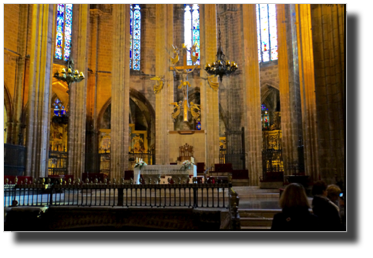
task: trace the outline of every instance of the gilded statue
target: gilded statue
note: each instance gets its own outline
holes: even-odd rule
[[[197,49],[197,42],[195,42],[191,48],[190,52],[191,54],[192,63],[195,64],[198,59],[197,51],[196,47]]]
[[[177,118],[180,113],[180,109],[182,105],[182,101],[179,101],[179,103],[177,102],[170,103],[170,105],[174,105],[174,110],[172,114],[171,114],[173,121],[174,122],[175,122]]]
[[[154,90],[155,94],[156,94],[162,90],[164,82],[164,76],[160,77],[158,76],[156,76],[152,78],[149,80],[153,80],[157,81],[157,83],[154,87]]]
[[[179,52],[178,48],[172,45],[174,54],[174,57],[170,57],[170,59],[172,63],[172,64],[176,64],[179,60]]]
[[[200,109],[200,105],[196,104],[192,102],[190,102],[190,111],[193,117],[193,119],[197,120],[200,116],[201,112]]]

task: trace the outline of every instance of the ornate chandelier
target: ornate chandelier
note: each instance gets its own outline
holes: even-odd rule
[[[220,81],[222,81],[222,77],[225,75],[229,75],[237,70],[238,68],[237,64],[233,61],[232,62],[229,60],[225,60],[225,56],[221,48],[221,41],[220,22],[220,18],[219,20],[219,32],[218,47],[217,56],[216,54],[217,59],[215,62],[206,64],[205,69],[205,71],[209,74],[213,75],[218,76]]]
[[[74,64],[73,60],[69,60],[67,63],[67,67],[68,69],[67,74],[65,68],[62,69],[62,75],[59,74],[58,71],[53,76],[59,80],[66,82],[68,84],[68,88],[70,91],[70,87],[72,83],[79,82],[83,80],[85,78],[83,72],[78,73],[80,72],[77,70],[76,70],[73,72],[72,73],[73,68],[73,64]]]
[[[67,60],[67,73],[65,68],[62,68],[61,75],[60,75],[58,71],[54,74],[54,77],[59,80],[63,81],[67,83],[68,87],[67,93],[69,93],[71,85],[78,82],[82,81],[85,77],[83,73],[76,70],[73,73],[73,67],[74,63],[72,59]],[[61,116],[63,121],[59,120],[62,123],[67,123],[67,119],[66,119],[69,115],[69,111],[67,111],[66,114]],[[69,94],[69,102],[68,106],[71,102],[71,94]]]

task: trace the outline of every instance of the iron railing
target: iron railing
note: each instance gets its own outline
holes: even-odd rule
[[[217,180],[214,184],[210,183],[198,183],[197,178],[194,178],[194,183],[172,184],[134,184],[122,180],[122,183],[110,182],[89,182],[88,180],[84,183],[79,180],[76,182],[66,182],[61,179],[52,184],[50,178],[46,184],[44,179],[34,183],[22,182],[19,184],[8,184],[7,179],[4,190],[4,206],[78,206],[111,206],[134,207],[138,206],[151,207],[160,207],[229,208],[229,200],[232,190],[232,186],[231,182],[225,183]]]
[[[272,174],[278,172],[283,173],[284,169],[282,154],[282,140],[281,131],[263,131],[263,143],[262,158],[263,178],[265,181],[267,176],[268,178],[268,173]]]

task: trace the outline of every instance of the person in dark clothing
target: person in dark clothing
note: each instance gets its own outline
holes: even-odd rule
[[[276,231],[312,231],[319,230],[319,223],[318,219],[315,215],[311,214],[309,210],[310,206],[303,186],[296,183],[292,183],[287,186],[281,196],[280,201],[280,207],[282,208],[282,212],[275,214],[273,219],[272,224],[271,230]]]
[[[320,221],[320,226],[322,231],[340,231],[344,230],[344,228],[340,217],[339,210],[338,206],[331,201],[331,200],[327,198],[327,186],[325,182],[321,181],[318,181],[313,184],[312,193],[314,197],[312,203],[313,213],[319,217]]]

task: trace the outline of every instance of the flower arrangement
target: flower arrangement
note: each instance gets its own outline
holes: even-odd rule
[[[140,171],[142,168],[142,167],[147,165],[148,164],[141,159],[136,158],[136,165],[135,163],[134,168],[139,167]]]
[[[192,167],[190,166],[195,164],[194,163],[188,160],[186,160],[182,163],[181,170],[191,169],[190,168]]]

